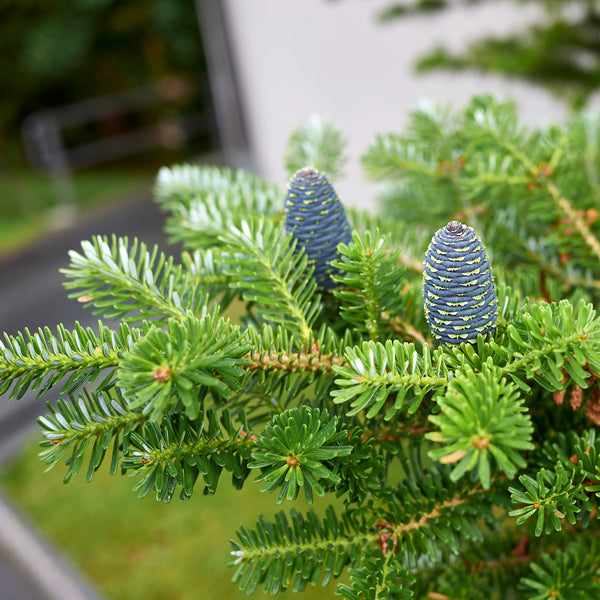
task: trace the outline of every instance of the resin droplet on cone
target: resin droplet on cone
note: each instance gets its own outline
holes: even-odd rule
[[[331,279],[331,274],[336,271],[329,263],[338,257],[337,246],[340,242],[348,243],[352,240],[351,231],[344,209],[335,191],[324,174],[314,169],[305,168],[296,172],[291,178],[288,184],[288,191],[285,203],[285,228],[296,238],[298,247],[303,247],[309,260],[315,267],[314,276],[318,283],[320,289],[327,291],[337,285]]]
[[[495,329],[497,313],[497,298],[490,266],[483,244],[472,228],[453,220],[435,233],[427,250],[424,265],[424,306],[427,319],[433,334],[440,342],[453,344],[474,341],[478,334],[485,334]]]

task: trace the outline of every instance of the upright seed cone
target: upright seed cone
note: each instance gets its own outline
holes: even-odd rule
[[[309,260],[315,267],[314,276],[321,290],[328,291],[336,285],[330,275],[336,271],[329,263],[338,257],[337,246],[340,242],[348,243],[352,240],[351,231],[344,209],[335,191],[324,174],[314,169],[305,168],[296,172],[291,178],[288,184],[288,191],[285,203],[285,228],[297,239],[298,247],[303,247]]]
[[[435,233],[427,250],[424,265],[424,306],[427,319],[434,336],[441,342],[454,344],[473,341],[480,333],[485,334],[495,329],[497,306],[497,298],[490,266],[483,244],[472,228],[453,220]]]

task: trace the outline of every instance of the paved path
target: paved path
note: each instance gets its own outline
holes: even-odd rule
[[[55,233],[16,256],[0,258],[0,332],[14,333],[25,328],[36,329],[40,326],[62,323],[69,328],[77,319],[85,326],[95,326],[97,319],[76,302],[67,298],[67,293],[62,286],[63,278],[57,270],[68,265],[68,249],[80,247],[80,241],[96,234],[111,234],[135,236],[150,245],[157,243],[166,248],[166,240],[162,230],[163,218],[149,198],[141,198],[121,205],[113,205],[84,216],[69,230]],[[44,541],[31,531],[21,518],[0,496],[0,599],[5,600],[89,600],[99,597],[88,585],[78,580],[71,570]],[[5,397],[0,397],[0,465],[8,460],[27,434],[37,430],[36,417],[45,411],[44,403],[28,393],[24,398],[8,403]]]
[[[98,319],[74,300],[69,300],[62,284],[64,280],[58,269],[68,265],[68,251],[73,248],[78,249],[81,241],[97,234],[111,234],[135,236],[150,245],[157,243],[166,248],[166,239],[162,232],[163,216],[159,214],[157,207],[146,197],[118,206],[113,205],[100,211],[87,215],[67,231],[57,233],[41,241],[19,256],[0,259],[0,332],[14,334],[28,326],[32,331],[47,324],[52,327],[61,322],[69,329],[77,320],[84,325],[95,327]],[[21,438],[22,430],[35,423],[35,417],[44,411],[43,401],[36,400],[32,394],[28,394],[18,401],[7,402],[5,398],[0,398],[0,464],[8,451],[14,447],[15,438]]]

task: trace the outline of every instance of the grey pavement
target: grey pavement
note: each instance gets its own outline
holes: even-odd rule
[[[67,299],[68,292],[63,288],[64,277],[59,273],[59,269],[68,265],[68,250],[79,249],[81,241],[96,235],[109,235],[113,233],[131,238],[135,236],[149,245],[158,244],[166,250],[166,238],[162,231],[163,217],[150,199],[146,197],[107,207],[83,216],[74,226],[45,238],[17,256],[0,258],[0,332],[15,334],[27,327],[32,331],[45,324],[52,328],[60,322],[68,328],[78,321],[85,326],[95,327],[98,319],[74,300]],[[7,402],[5,398],[0,398],[0,464],[21,436],[35,421],[36,417],[45,410],[43,401],[36,400],[34,394],[28,394],[20,400]]]
[[[167,250],[166,238],[162,231],[163,217],[150,199],[145,197],[114,205],[106,206],[80,217],[73,227],[52,234],[16,255],[0,258],[0,331],[12,334],[27,327],[33,329],[45,325],[52,326],[62,322],[68,328],[78,321],[85,326],[94,326],[98,319],[74,300],[69,300],[58,269],[68,265],[68,250],[80,248],[80,241],[97,234],[135,236],[149,245],[157,244]],[[18,507],[12,507],[0,494],[0,599],[8,600],[93,600],[99,597],[90,584],[86,582],[60,557],[59,553],[29,527],[18,511]],[[0,466],[8,461],[27,435],[37,429],[36,418],[45,411],[44,401],[36,399],[31,393],[19,400],[8,402],[5,397],[0,397]]]

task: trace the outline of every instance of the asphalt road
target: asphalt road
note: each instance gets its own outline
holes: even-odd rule
[[[74,300],[69,300],[62,284],[63,278],[58,269],[68,265],[68,250],[80,248],[80,242],[96,234],[136,236],[149,245],[156,243],[166,249],[166,238],[162,231],[163,217],[149,198],[140,198],[118,205],[112,205],[87,214],[78,219],[75,225],[66,230],[54,233],[17,255],[0,258],[0,332],[13,334],[27,327],[32,331],[43,325],[54,326],[60,322],[68,328],[77,322],[94,327],[98,320]],[[42,592],[32,580],[32,574],[26,567],[27,559],[19,559],[19,548],[33,544],[44,556],[45,542],[36,545],[34,534],[31,540],[27,531],[19,522],[19,517],[4,513],[4,523],[0,522],[0,599],[5,600],[47,600],[53,596]],[[4,397],[0,397],[0,465],[7,462],[26,436],[37,429],[36,418],[46,410],[44,403],[31,393],[19,400],[10,402]],[[60,560],[55,565],[48,561],[47,572],[37,574],[51,577],[53,569],[66,575]],[[86,590],[79,594],[62,595],[63,600],[98,597]],[[2,543],[2,530],[8,530],[10,524],[14,525],[14,532],[7,545]],[[46,557],[52,559],[53,550],[45,550]]]
[[[114,234],[131,237],[136,236],[149,245],[158,244],[166,250],[166,238],[162,231],[163,217],[150,199],[142,198],[119,205],[112,205],[84,216],[71,228],[54,234],[38,242],[26,251],[12,257],[0,258],[0,332],[15,334],[26,327],[34,331],[41,326],[48,325],[52,328],[60,322],[69,328],[78,320],[82,325],[95,327],[98,319],[74,300],[69,300],[63,285],[64,278],[59,272],[60,268],[68,266],[68,250],[80,248],[80,242],[97,234],[104,235]],[[7,402],[5,398],[0,398],[0,465],[8,451],[14,447],[14,438],[20,438],[23,431],[35,423],[35,418],[45,410],[43,402],[29,394],[20,400]]]

